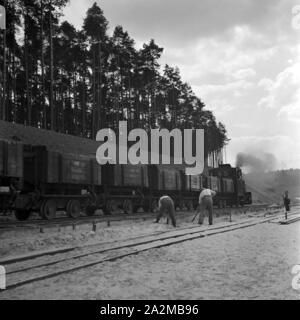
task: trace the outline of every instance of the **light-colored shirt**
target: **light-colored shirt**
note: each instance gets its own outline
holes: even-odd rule
[[[202,190],[199,196],[199,203],[201,203],[202,199],[207,196],[208,196],[212,197],[216,195],[216,192],[210,189],[206,189]]]
[[[159,203],[158,204],[160,209],[163,203],[166,204],[166,202],[168,206],[168,204],[172,204],[174,203],[171,197],[167,196],[163,196],[159,199]]]

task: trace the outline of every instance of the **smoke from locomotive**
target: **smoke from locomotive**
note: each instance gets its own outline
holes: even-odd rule
[[[236,161],[236,166],[239,167],[247,168],[249,172],[263,172],[270,171],[276,169],[277,161],[275,157],[272,153],[262,153],[258,156],[255,156],[251,154],[243,153],[242,152],[237,154]]]

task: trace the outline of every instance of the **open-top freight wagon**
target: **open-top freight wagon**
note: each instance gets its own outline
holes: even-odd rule
[[[125,213],[131,213],[136,212],[140,207],[146,212],[150,211],[155,212],[158,207],[158,201],[161,196],[167,194],[173,198],[177,208],[188,207],[191,202],[194,207],[197,203],[197,195],[202,187],[200,178],[195,180],[200,181],[197,186],[193,184],[194,190],[190,189],[190,185],[188,182],[191,176],[186,176],[182,167],[165,165],[134,165],[129,164],[125,165],[106,165],[102,167],[102,172],[104,193],[102,194],[104,212],[108,214],[113,213],[121,208]]]
[[[10,208],[14,199],[14,190],[18,190],[20,187],[20,183],[22,179],[23,175],[23,163],[22,159],[23,155],[23,147],[21,144],[7,141],[0,141],[0,207],[2,210],[6,210]]]
[[[84,207],[87,214],[91,214],[95,205],[97,205],[96,196],[101,190],[102,186],[101,179],[101,169],[94,158],[90,156],[49,151],[45,146],[38,146],[24,145],[22,154],[23,169],[22,184],[18,194],[16,195],[13,207],[15,210],[16,216],[19,220],[23,220],[27,219],[32,211],[36,211],[40,213],[41,217],[48,219],[54,218],[57,210],[65,210],[68,216],[75,218],[79,216],[82,208]]]
[[[170,196],[174,201],[175,207],[180,209],[184,208],[191,209],[197,207],[197,198],[199,195],[199,193],[203,186],[201,176],[200,174],[194,176],[190,176],[185,174],[185,168],[180,165],[149,165],[149,177],[150,183],[151,203],[150,207],[151,211],[155,211],[158,205],[158,201],[160,196],[166,194]]]
[[[11,205],[18,220],[27,220],[31,212],[38,212],[42,218],[50,220],[56,216],[57,210],[64,210],[70,218],[77,218],[82,211],[89,215],[93,215],[97,208],[101,208],[107,214],[115,213],[120,208],[126,213],[132,213],[141,207],[146,211],[156,211],[159,197],[167,193],[172,197],[179,208],[188,207],[195,207],[197,203],[197,196],[202,186],[200,178],[186,176],[181,168],[156,165],[99,165],[94,156],[58,152],[48,150],[46,146],[19,145],[18,160],[21,169],[19,174],[18,189],[9,190],[13,195],[14,200]]]
[[[148,168],[144,165],[112,165],[108,164],[103,166],[102,167],[102,171],[104,191],[102,195],[102,207],[105,214],[112,214],[121,209],[126,213],[129,214],[137,211],[140,206],[147,210],[148,206],[147,202],[149,193],[149,187]]]
[[[14,159],[10,164],[17,163],[14,167],[18,169],[17,176],[5,169],[1,175],[1,186],[9,198],[2,197],[1,211],[6,206],[15,210],[16,217],[22,220],[27,219],[32,211],[37,211],[44,219],[52,219],[58,210],[64,210],[71,217],[75,218],[82,212],[92,216],[97,208],[101,208],[107,214],[115,213],[120,208],[126,213],[132,213],[141,207],[146,211],[156,211],[159,197],[168,193],[174,200],[178,208],[196,206],[198,194],[202,186],[202,180],[189,177],[184,175],[184,167],[161,165],[97,165],[95,157],[98,143],[91,140],[22,125],[0,121],[0,140],[10,141],[11,146],[18,146],[18,154],[13,153]],[[5,159],[7,152],[2,154],[1,159]]]
[[[104,165],[100,166],[96,161],[95,157],[98,144],[94,141],[40,129],[0,121],[0,212],[4,209],[13,209],[18,219],[23,220],[27,219],[32,211],[38,212],[45,220],[54,218],[58,210],[65,210],[68,216],[75,218],[83,212],[87,215],[93,215],[97,209],[101,208],[105,214],[112,214],[121,209],[126,213],[132,213],[141,208],[145,211],[156,212],[159,197],[166,194],[171,196],[174,200],[176,207],[192,209],[197,207],[199,192],[205,186],[217,191],[216,204],[221,205],[237,205],[251,203],[251,194],[246,192],[240,169],[223,166],[209,171],[209,176],[202,175],[186,176],[184,166],[176,165]]]

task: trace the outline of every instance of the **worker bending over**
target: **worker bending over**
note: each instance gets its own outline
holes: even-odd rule
[[[213,198],[216,194],[216,192],[210,189],[204,189],[200,192],[199,199],[199,205],[200,211],[198,224],[203,224],[203,221],[205,216],[205,212],[207,209],[208,213],[209,225],[212,225],[213,223]]]
[[[161,218],[162,217],[164,212],[167,212],[172,222],[172,224],[175,228],[176,227],[175,210],[174,202],[173,201],[171,197],[167,196],[162,196],[159,200],[159,209],[157,217],[155,222],[158,223]]]

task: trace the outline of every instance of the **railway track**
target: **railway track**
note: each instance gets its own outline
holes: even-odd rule
[[[294,218],[285,219],[280,221],[279,222],[279,223],[285,225],[293,223],[300,221],[300,217],[296,217]]]
[[[270,217],[259,217],[247,219],[233,223],[224,223],[216,226],[206,227],[195,225],[189,227],[179,228],[172,230],[157,232],[120,241],[113,241],[80,247],[71,247],[63,249],[54,250],[37,255],[35,254],[18,258],[2,260],[0,264],[4,265],[6,269],[7,279],[7,290],[35,282],[47,279],[81,269],[93,266],[109,261],[113,261],[128,256],[137,254],[141,252],[170,245],[200,238],[219,234],[278,220],[282,218],[282,215],[278,215]],[[300,210],[289,215],[299,218]]]
[[[60,227],[73,226],[74,228],[78,225],[86,224],[91,223],[105,223],[109,224],[112,222],[124,221],[153,219],[157,213],[136,213],[130,215],[124,214],[106,215],[86,216],[82,216],[76,219],[72,219],[68,217],[62,217],[56,218],[52,220],[47,221],[40,218],[37,219],[35,218],[24,221],[19,221],[11,219],[7,221],[0,221],[0,231],[3,231],[15,229],[30,229],[52,227]],[[259,205],[247,206],[243,208],[225,208],[221,209],[217,208],[215,210],[216,215],[222,215],[231,213],[234,214],[238,212],[248,213],[251,212],[257,213],[259,211],[267,209],[269,205],[263,204]],[[178,216],[184,215],[191,214],[195,211],[181,211],[176,213],[180,215]],[[274,207],[269,210],[275,210],[278,208]]]

